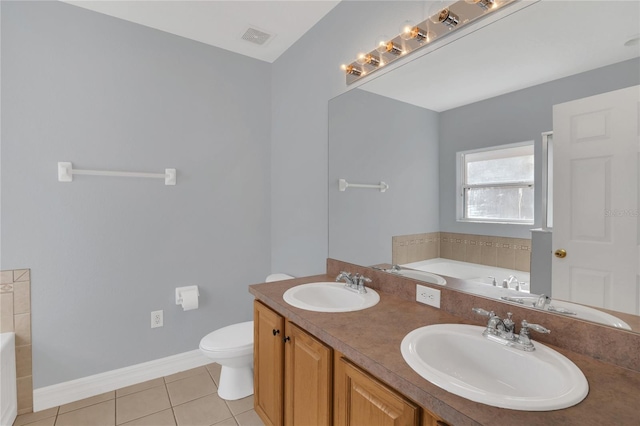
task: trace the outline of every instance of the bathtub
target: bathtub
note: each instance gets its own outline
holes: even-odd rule
[[[503,281],[513,274],[521,284],[521,291],[528,293],[530,288],[530,274],[526,272],[464,262],[441,258],[436,258],[400,265],[404,267],[428,272],[439,275],[443,275],[461,279],[473,281],[487,285],[492,285],[493,279],[488,277],[494,277],[499,287]]]
[[[15,335],[12,331],[11,333],[4,333],[0,334],[0,426],[12,425],[17,415],[16,367],[15,358]]]

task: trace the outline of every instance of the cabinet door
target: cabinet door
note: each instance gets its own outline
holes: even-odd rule
[[[283,392],[284,378],[283,363],[284,359],[283,352],[284,318],[259,302],[254,300],[254,408],[267,426],[281,426],[283,422]]]
[[[287,321],[285,328],[286,332],[285,353],[285,426],[327,426],[331,425],[332,401],[332,350],[297,326]]]
[[[335,425],[345,426],[418,426],[420,412],[418,407],[394,391],[379,382],[367,373],[361,370],[343,358],[336,362],[335,397]]]
[[[422,419],[421,426],[450,426],[434,414],[427,410],[423,408],[422,411]]]

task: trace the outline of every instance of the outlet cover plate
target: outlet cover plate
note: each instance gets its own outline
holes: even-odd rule
[[[152,311],[151,314],[151,328],[154,328],[163,327],[163,310],[158,310],[160,311]]]
[[[433,307],[440,308],[440,297],[441,291],[436,289],[418,284],[416,287],[416,301]]]

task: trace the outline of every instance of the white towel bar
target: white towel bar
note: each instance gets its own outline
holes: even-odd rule
[[[339,190],[344,191],[348,188],[368,188],[379,189],[381,193],[389,189],[389,185],[382,181],[378,185],[366,184],[355,184],[349,183],[344,179],[339,179]]]
[[[114,171],[84,170],[74,170],[71,162],[58,162],[58,180],[61,182],[73,182],[73,174],[80,175],[105,176],[118,177],[129,177],[152,178],[165,179],[165,185],[176,185],[176,169],[165,169],[165,173],[126,172]]]

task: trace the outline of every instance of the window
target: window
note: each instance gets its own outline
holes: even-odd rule
[[[458,170],[459,182],[459,203],[458,218],[462,221],[505,223],[533,224],[534,214],[534,146],[532,141],[524,143],[506,145],[479,150],[459,152]]]

